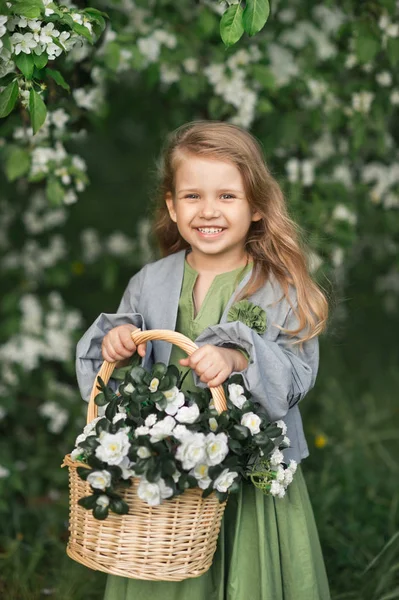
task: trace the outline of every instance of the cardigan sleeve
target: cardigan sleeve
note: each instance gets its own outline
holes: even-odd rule
[[[143,269],[134,275],[130,280],[115,314],[105,313],[101,313],[79,341],[77,345],[76,356],[76,373],[79,387],[82,397],[88,402],[94,381],[103,361],[101,346],[103,338],[111,329],[124,324],[132,324],[145,331],[146,327],[144,318],[138,309],[141,292],[143,276]],[[151,344],[147,342],[147,352],[144,361],[151,352]]]
[[[296,337],[291,337],[281,331],[277,337],[276,341],[271,341],[260,335],[239,320],[209,327],[194,341],[199,345],[210,344],[220,346],[241,348],[247,351],[250,357],[247,368],[241,372],[246,387],[250,391],[254,401],[259,402],[266,410],[271,421],[282,419],[287,413],[289,409],[297,404],[315,384],[319,361],[319,345],[317,337],[303,343],[302,349],[297,345],[293,346],[292,343],[304,335],[301,331]],[[284,322],[283,327],[293,331],[297,326],[297,319],[291,307]],[[202,387],[205,386],[194,372],[195,384]]]

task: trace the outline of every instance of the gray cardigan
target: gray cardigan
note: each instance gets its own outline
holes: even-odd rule
[[[219,346],[233,346],[243,348],[249,353],[250,361],[246,369],[241,372],[245,385],[250,391],[254,400],[260,403],[266,410],[271,420],[283,419],[287,426],[287,433],[292,446],[284,451],[285,459],[299,462],[309,454],[301,419],[298,403],[314,385],[318,369],[319,357],[319,347],[317,337],[304,343],[302,349],[289,343],[289,336],[281,332],[275,325],[279,325],[289,329],[295,329],[298,322],[286,298],[280,299],[283,291],[273,276],[265,285],[248,299],[262,307],[267,313],[267,328],[263,335],[258,334],[240,321],[227,322],[227,314],[234,300],[234,295],[229,301],[219,324],[206,328],[194,342],[198,345],[211,344]],[[130,279],[116,314],[101,314],[83,336],[77,346],[76,370],[79,385],[83,398],[88,400],[95,377],[102,363],[101,344],[103,337],[110,329],[122,324],[131,323],[144,330],[153,329],[174,329],[176,321],[184,268],[185,254],[184,250],[145,266]],[[143,366],[151,366],[152,362],[169,362],[171,343],[161,341],[154,341],[147,344],[147,352],[142,362]],[[290,286],[290,298],[295,308],[296,304],[295,289]],[[250,271],[240,283],[237,292],[249,281]],[[205,386],[194,373],[196,385]]]

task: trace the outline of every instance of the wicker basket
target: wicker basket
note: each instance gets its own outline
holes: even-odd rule
[[[72,559],[90,568],[125,577],[148,580],[178,581],[200,575],[207,571],[211,565],[216,548],[217,540],[226,503],[220,503],[214,493],[203,500],[201,488],[188,489],[183,494],[152,507],[137,497],[138,478],[132,478],[132,487],[123,490],[122,496],[129,506],[129,514],[117,515],[111,512],[105,520],[94,519],[92,512],[78,505],[78,499],[91,493],[91,487],[77,475],[77,467],[87,465],[71,460],[69,453],[64,459],[63,466],[69,466],[70,506],[68,554]],[[136,345],[151,340],[162,340],[176,344],[190,355],[198,348],[187,336],[167,330],[152,330],[143,332],[136,330],[131,334]],[[219,414],[227,408],[226,400],[222,386],[210,390]],[[88,423],[97,416],[97,406],[93,400],[98,392],[95,381],[89,402],[87,418]],[[116,364],[104,362],[98,374],[107,384]]]

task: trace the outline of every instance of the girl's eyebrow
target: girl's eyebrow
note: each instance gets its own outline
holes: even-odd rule
[[[227,193],[228,192],[233,192],[238,194],[240,193],[244,193],[243,190],[239,189],[229,188],[223,188],[217,191],[220,193],[223,192]],[[186,188],[188,189],[184,189],[178,190],[178,193],[189,192],[194,192],[203,191],[199,188]]]

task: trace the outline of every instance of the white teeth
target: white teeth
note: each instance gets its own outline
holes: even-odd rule
[[[214,228],[198,228],[199,231],[203,233],[208,234],[218,233],[222,231],[223,230],[222,228],[218,229]]]

